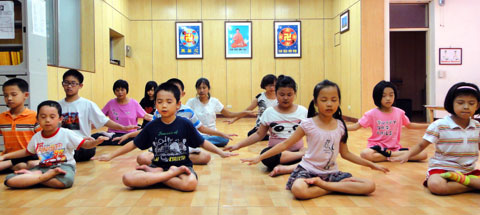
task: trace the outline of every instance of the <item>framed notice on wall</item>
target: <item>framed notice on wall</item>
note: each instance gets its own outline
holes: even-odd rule
[[[350,21],[349,16],[349,10],[348,10],[344,12],[340,15],[340,33],[343,33],[349,30],[349,25]]]
[[[299,21],[284,22],[280,22],[274,21],[274,33],[275,37],[274,46],[274,58],[301,58],[301,22]]]
[[[242,22],[232,22],[226,21],[225,24],[225,58],[252,58],[252,22],[248,21]]]
[[[176,36],[176,59],[203,59],[203,28],[202,22],[176,22],[175,28]]]
[[[442,65],[462,65],[462,48],[439,48],[439,64]]]

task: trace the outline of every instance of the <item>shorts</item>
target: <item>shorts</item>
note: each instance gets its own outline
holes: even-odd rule
[[[385,148],[380,144],[370,143],[366,146],[369,148],[371,148],[375,146],[380,146],[381,148],[381,150],[385,150],[386,149],[392,151],[408,151],[409,149],[410,148],[405,148],[400,146],[399,144],[398,147],[392,148]]]
[[[273,156],[262,160],[262,162],[268,169],[269,170],[273,170],[277,165],[281,164],[280,161],[282,152]],[[301,158],[288,163],[285,163],[285,165],[289,165],[299,163],[301,160]],[[269,146],[269,147],[263,149],[260,154],[262,154],[271,149],[272,147]]]
[[[440,174],[448,172],[452,172],[450,171],[449,171],[441,169],[431,169],[431,170],[427,172],[427,174],[426,178],[423,183],[424,186],[427,187],[428,187],[428,178],[432,175],[436,174]],[[465,174],[463,175],[471,175],[480,176],[480,170],[477,169]]]
[[[170,167],[171,166],[166,167],[168,166],[163,167],[157,166],[156,165],[152,163],[152,164],[149,165],[149,167],[156,168],[162,168],[164,172],[165,171],[168,171]],[[192,174],[194,174],[197,180],[198,180],[198,176],[196,172],[194,171],[193,166],[185,166],[188,167]]]
[[[294,181],[300,178],[309,178],[318,177],[324,181],[329,182],[338,182],[344,179],[352,177],[352,174],[345,172],[338,171],[338,172],[323,174],[317,174],[310,172],[302,167],[301,165],[298,165],[294,171],[291,174],[287,182],[286,187],[287,190],[291,190],[291,188],[293,185]]]
[[[74,181],[75,171],[75,166],[70,164],[57,164],[59,165],[55,165],[48,167],[44,167],[36,166],[28,170],[33,171],[41,170],[42,174],[46,172],[51,169],[53,169],[57,167],[59,167],[67,173],[62,175],[60,174],[55,176],[55,178],[64,184],[64,188],[68,188],[72,187]],[[21,175],[13,173],[6,176],[4,184],[7,186],[9,186],[5,183],[10,179],[16,176]]]

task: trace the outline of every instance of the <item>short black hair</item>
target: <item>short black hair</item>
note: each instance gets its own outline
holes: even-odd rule
[[[180,85],[182,91],[184,91],[184,86],[183,82],[179,79],[175,78],[173,78],[169,79],[166,83],[176,84]]]
[[[126,90],[127,94],[129,91],[129,86],[127,81],[120,79],[116,81],[115,81],[113,85],[113,91],[114,93],[116,89],[121,88],[127,89]]]
[[[280,75],[278,78],[277,83],[276,81],[275,91],[278,91],[278,89],[284,87],[288,88],[292,88],[296,94],[297,90],[297,86],[295,80],[289,76]]]
[[[262,78],[261,85],[260,85],[262,89],[265,89],[267,85],[273,84],[277,81],[277,77],[276,76],[272,74],[269,74],[267,75]]]
[[[455,115],[456,115],[454,111],[453,104],[454,101],[456,97],[463,95],[469,95],[475,97],[477,100],[477,102],[480,102],[480,91],[477,85],[476,85],[472,83],[463,82],[459,82],[451,87],[447,93],[444,103],[444,107],[450,114]],[[475,114],[480,114],[480,108],[475,111]]]
[[[180,89],[179,91],[178,87],[171,83],[166,82],[161,84],[160,84],[155,91],[155,101],[157,98],[158,92],[164,90],[162,91],[172,92],[176,100],[176,102],[177,104],[180,100]]]
[[[37,117],[40,111],[41,107],[46,106],[53,107],[57,109],[59,116],[60,118],[62,115],[62,110],[61,106],[58,102],[52,100],[48,100],[41,102],[37,107]]]
[[[375,104],[378,108],[381,108],[381,102],[385,88],[392,88],[394,92],[394,99],[393,104],[395,104],[395,100],[397,99],[397,90],[394,84],[383,80],[378,83],[375,86],[373,90],[372,96]]]
[[[69,70],[65,72],[63,76],[63,80],[65,80],[68,76],[72,76],[78,80],[80,84],[82,84],[84,79],[84,78],[83,74],[78,71],[79,70],[73,69],[69,69]]]
[[[18,86],[19,89],[24,93],[29,91],[29,87],[28,83],[24,80],[19,78],[13,78],[8,80],[3,84],[2,91],[5,87],[10,86]]]

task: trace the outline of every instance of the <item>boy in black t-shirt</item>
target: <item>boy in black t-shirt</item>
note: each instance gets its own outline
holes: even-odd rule
[[[197,183],[197,176],[192,167],[193,165],[189,157],[189,147],[197,148],[199,145],[209,151],[219,154],[225,153],[209,142],[204,140],[189,120],[181,117],[176,117],[176,113],[180,106],[180,91],[174,84],[164,83],[159,86],[155,92],[156,100],[156,107],[162,117],[154,120],[147,125],[134,140],[128,143],[119,149],[110,154],[104,154],[97,158],[99,161],[108,161],[116,157],[129,152],[136,148],[143,149],[153,148],[154,157],[150,166],[143,165],[137,167],[135,171],[127,173],[123,176],[123,182],[127,187],[137,188],[146,187],[160,183],[182,191],[191,191],[195,190]],[[226,154],[229,156],[234,154]]]

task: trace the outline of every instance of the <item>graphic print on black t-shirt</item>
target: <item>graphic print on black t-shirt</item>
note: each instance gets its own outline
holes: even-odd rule
[[[79,113],[77,112],[69,112],[61,114],[63,118],[62,123],[62,127],[65,128],[72,130],[80,130],[79,117]]]
[[[154,155],[153,162],[162,162],[166,163],[175,162],[181,162],[186,160],[188,153],[188,147],[186,146],[187,138],[176,138],[178,134],[178,130],[172,132],[164,133],[160,131],[155,139],[153,143]]]
[[[146,126],[134,140],[134,145],[143,150],[152,147],[154,155],[152,162],[152,164],[158,167],[167,168],[171,166],[191,166],[193,165],[189,157],[189,147],[199,147],[204,141],[203,137],[198,132],[190,121],[182,117],[177,117],[172,123],[168,124],[163,123],[161,119],[156,119],[146,125]]]

